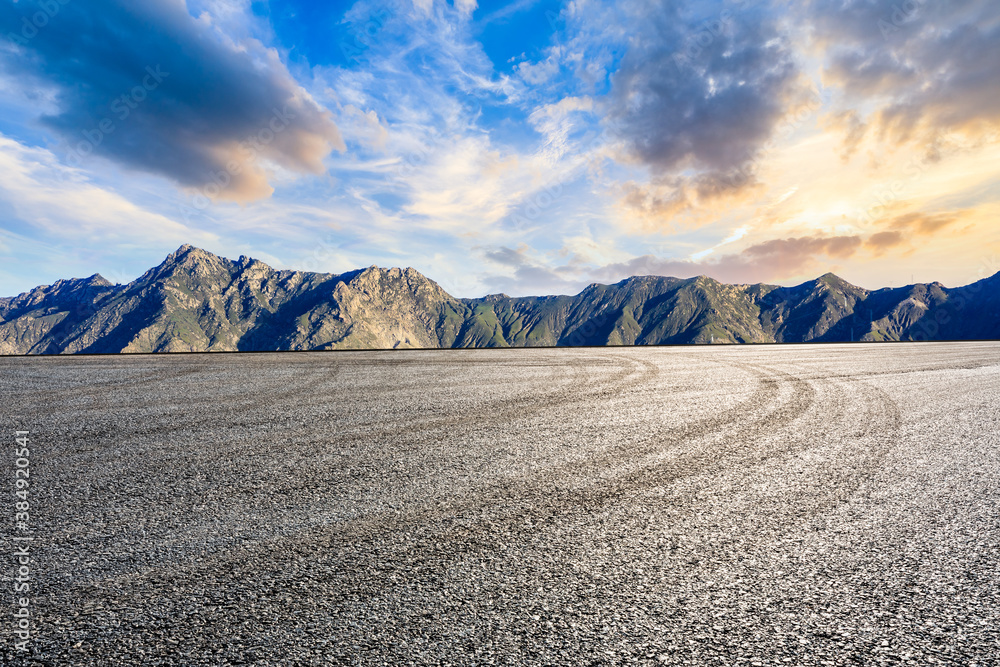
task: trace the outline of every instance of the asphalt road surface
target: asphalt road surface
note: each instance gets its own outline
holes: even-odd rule
[[[3,521],[3,665],[626,665],[999,665],[1000,653],[1000,343],[792,346],[24,358],[0,359],[0,408],[9,519]],[[30,432],[31,653],[15,651],[15,541],[15,428]]]

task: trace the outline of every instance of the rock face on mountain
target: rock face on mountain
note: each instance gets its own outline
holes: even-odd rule
[[[61,280],[50,286],[42,286],[12,298],[0,299],[0,354],[57,353],[64,351],[64,341],[68,335],[95,314],[108,297],[116,292],[117,288],[98,274],[86,279]]]
[[[763,285],[726,285],[706,277],[683,279],[647,276],[629,278],[613,285],[593,284],[576,296],[510,297],[499,293],[479,299],[457,299],[415,270],[369,268],[339,275],[277,270],[245,256],[233,262],[185,244],[129,285],[113,285],[98,275],[85,279],[64,280],[0,301],[0,354],[301,350],[321,349],[648,345],[667,344],[1000,339],[1000,274],[964,287],[949,289],[937,283],[868,292],[831,274],[792,288]]]
[[[0,354],[287,350],[349,348],[448,347],[454,344],[468,307],[414,270],[371,268],[340,275],[275,270],[259,261],[244,257],[234,261],[185,245],[129,285],[113,286],[97,276],[85,281],[61,281],[50,287],[41,287],[0,303]]]

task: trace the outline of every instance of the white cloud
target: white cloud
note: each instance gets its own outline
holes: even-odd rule
[[[191,228],[165,216],[141,208],[122,196],[93,184],[81,170],[66,167],[48,150],[26,146],[0,134],[0,199],[12,208],[20,221],[44,235],[62,242],[74,238],[85,239],[88,244],[140,242],[145,244],[166,243],[196,243],[211,244],[218,240],[216,235]]]
[[[461,15],[468,17],[472,15],[478,5],[476,0],[455,0],[455,6]]]
[[[742,226],[737,229],[727,237],[714,246],[700,252],[694,253],[689,257],[691,261],[698,261],[712,254],[717,250],[723,247],[740,240],[747,236],[750,232],[751,228],[747,226]]]
[[[544,60],[534,63],[526,61],[518,64],[516,69],[521,78],[528,84],[536,86],[545,84],[558,75],[560,68],[560,63],[562,56],[562,49],[557,46],[550,49],[548,57]]]
[[[572,119],[574,113],[591,113],[594,108],[593,99],[586,97],[566,97],[556,103],[542,106],[530,114],[529,121],[533,127],[545,137],[545,143],[542,149],[548,159],[554,162],[562,157],[572,149],[569,138],[575,124]]]
[[[459,16],[474,3],[437,3],[424,6],[429,13],[384,21],[378,39],[372,41],[365,53],[363,69],[316,68],[313,95],[332,108],[337,108],[337,122],[351,147],[351,155],[330,157],[326,165],[345,183],[353,184],[349,194],[363,211],[363,217],[385,227],[448,231],[459,234],[481,235],[518,207],[525,198],[542,188],[572,177],[583,164],[568,143],[578,118],[593,108],[593,102],[585,97],[536,102],[529,120],[522,81],[497,73],[475,36],[476,27]],[[524,128],[535,127],[542,139],[527,133],[514,142],[499,140],[483,116],[487,107],[493,112],[508,115]],[[363,12],[351,17],[351,22],[364,23]]]

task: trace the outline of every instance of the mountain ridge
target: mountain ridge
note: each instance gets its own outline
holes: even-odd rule
[[[871,291],[854,285],[831,273],[792,287],[763,284],[727,285],[704,275],[691,278],[633,276],[609,285],[594,282],[577,294],[525,297],[492,294],[479,298],[456,298],[415,269],[369,267],[339,274],[278,270],[245,255],[234,261],[185,244],[130,283],[116,286],[98,274],[82,279],[61,280],[0,300],[0,354],[50,354],[226,351],[632,345],[1000,339],[1000,273],[960,288],[947,288],[937,282]]]

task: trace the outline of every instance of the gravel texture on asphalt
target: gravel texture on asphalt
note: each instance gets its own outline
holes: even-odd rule
[[[3,529],[4,642],[0,654],[3,665],[999,665],[1000,653],[1000,343],[572,349],[28,358],[0,358],[0,424],[8,441],[4,489],[14,489],[14,429],[30,430],[34,631],[30,659],[13,650],[13,491]]]

